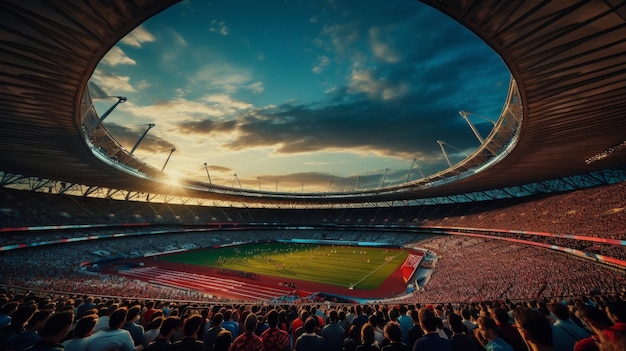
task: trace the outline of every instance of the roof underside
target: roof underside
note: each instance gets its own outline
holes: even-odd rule
[[[159,183],[136,177],[113,168],[93,156],[80,131],[80,106],[87,83],[98,62],[116,42],[138,25],[178,1],[123,0],[66,2],[8,0],[0,3],[0,171],[83,184],[142,192],[254,202],[270,202],[337,203],[391,201],[459,194],[519,185],[626,165],[626,150],[613,152],[610,156],[589,164],[584,161],[626,140],[626,20],[626,2],[619,0],[567,1],[421,0],[457,20],[478,35],[502,57],[517,82],[524,112],[523,122],[517,145],[503,160],[488,169],[462,180],[437,187],[356,198],[319,196],[304,196],[299,199],[290,198],[249,196],[244,192],[216,193],[165,188]]]

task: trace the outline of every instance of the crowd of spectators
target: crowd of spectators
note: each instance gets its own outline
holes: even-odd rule
[[[434,270],[424,288],[406,297],[409,301],[423,302],[461,301],[482,299],[513,298],[533,298],[571,295],[594,292],[617,292],[626,286],[622,272],[568,255],[519,244],[508,243],[492,240],[459,236],[410,235],[392,232],[327,232],[316,230],[298,230],[299,237],[316,240],[353,238],[375,242],[392,241],[398,245],[420,247],[434,252],[439,259],[433,266]],[[98,274],[92,274],[79,268],[81,264],[101,260],[103,252],[112,257],[130,258],[187,248],[200,248],[237,242],[248,242],[260,240],[287,240],[295,237],[292,230],[267,231],[239,230],[241,231],[152,235],[149,241],[141,237],[129,237],[54,245],[5,252],[0,255],[0,264],[3,268],[0,279],[5,285],[21,286],[50,291],[97,293],[120,296],[153,298],[178,296],[185,299],[203,300],[207,298],[203,294]]]
[[[165,225],[220,223],[275,223],[298,224],[384,225],[400,225],[447,226],[535,231],[559,234],[588,236],[626,240],[626,183],[613,184],[556,194],[541,194],[520,198],[463,203],[398,207],[331,209],[300,209],[226,208],[146,202],[137,198],[130,201],[69,196],[4,188],[0,190],[3,206],[0,210],[0,227],[12,227],[81,224],[111,224],[145,223]]]
[[[432,304],[408,303],[358,304],[245,304],[210,302],[185,302],[162,299],[128,299],[108,296],[98,297],[89,294],[69,295],[45,294],[0,288],[0,348],[4,350],[68,350],[96,351],[105,349],[137,350],[242,351],[247,350],[314,351],[394,351],[451,350],[482,351],[501,350],[524,351],[553,350],[557,351],[626,350],[626,302],[623,294],[577,296],[570,299],[533,299],[524,301],[490,300],[479,302]]]
[[[477,301],[483,299],[502,299],[507,298],[526,299],[559,296],[571,296],[585,293],[602,292],[620,293],[626,286],[626,277],[623,271],[598,265],[588,260],[577,258],[570,255],[550,250],[542,250],[525,245],[509,243],[505,245],[498,241],[476,238],[454,237],[435,237],[419,242],[419,246],[432,251],[438,258],[429,280],[422,289],[404,297],[403,300],[423,303],[465,301]]]

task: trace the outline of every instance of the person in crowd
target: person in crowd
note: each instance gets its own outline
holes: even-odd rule
[[[146,310],[141,314],[140,320],[140,324],[144,327],[148,326],[147,325],[152,319],[153,314],[159,310],[155,308],[156,302],[154,301],[147,301],[145,305]]]
[[[109,322],[109,329],[93,334],[89,339],[86,351],[98,351],[111,349],[111,348],[123,351],[128,351],[135,350],[135,346],[131,335],[127,330],[121,329],[126,322],[128,311],[126,307],[118,308],[110,317]],[[138,350],[142,350],[141,346]]]
[[[42,339],[38,332],[43,328],[47,320],[51,315],[51,310],[37,310],[28,321],[25,330],[19,334],[7,338],[1,345],[3,350],[23,350],[35,344]]]
[[[175,351],[205,351],[204,341],[198,340],[198,333],[200,330],[202,323],[202,316],[199,314],[194,314],[184,319],[183,325],[184,337],[180,340],[173,343],[170,350]]]
[[[378,351],[381,349],[375,339],[375,335],[374,326],[369,323],[362,324],[361,331],[361,344],[356,347],[355,351]]]
[[[343,348],[343,343],[346,333],[346,331],[339,324],[339,314],[336,309],[331,309],[328,313],[329,319],[329,323],[321,329],[321,335],[324,339],[326,343],[327,350],[332,351],[339,351]]]
[[[384,329],[384,321],[379,313],[375,313],[370,315],[368,319],[369,324],[371,324],[374,329],[375,341],[379,347],[379,348],[383,346],[385,341],[383,327]]]
[[[399,324],[396,317],[396,321],[391,321],[384,325],[384,331],[385,339],[389,340],[389,343],[380,350],[384,351],[411,351],[410,347],[403,342],[402,341],[402,332]]]
[[[229,309],[224,312],[224,320],[222,323],[222,327],[230,331],[232,336],[236,338],[237,337],[239,336],[240,332],[240,327],[238,322],[233,319],[233,314],[234,314],[236,310],[234,309]]]
[[[450,327],[452,334],[450,340],[452,347],[454,351],[479,351],[479,346],[475,338],[470,334],[466,334],[465,331],[467,329],[463,323],[462,317],[455,313],[451,313],[447,315],[448,324]]]
[[[294,344],[294,351],[324,351],[326,348],[326,344],[324,338],[316,334],[315,331],[318,327],[317,322],[318,324],[317,318],[313,316],[309,316],[304,323],[304,332],[296,340]]]
[[[413,328],[416,324],[410,314],[414,309],[414,305],[407,306],[402,303],[399,307],[399,314],[398,321],[400,325],[402,333],[403,342],[412,348],[412,343],[409,339],[409,329]],[[420,322],[417,322],[418,327]]]
[[[417,339],[414,344],[412,350],[415,351],[452,351],[452,345],[449,339],[442,338],[437,331],[438,327],[439,319],[430,308],[421,308],[418,312],[418,318],[424,334],[421,338]]]
[[[518,307],[513,312],[514,321],[530,351],[553,351],[553,329],[545,315],[535,310],[525,307]]]
[[[516,328],[510,322],[510,317],[508,313],[504,308],[500,307],[496,307],[492,309],[492,313],[497,325],[500,337],[510,345],[513,347],[514,351],[527,351],[527,347],[526,344]]]
[[[462,322],[466,328],[466,331],[467,335],[474,335],[474,329],[476,328],[476,324],[471,320],[471,312],[468,308],[464,308],[462,309],[461,310]]]
[[[264,347],[262,339],[254,333],[256,329],[258,321],[257,315],[253,313],[249,313],[246,317],[244,322],[245,332],[235,338],[232,343],[232,351],[264,351]]]
[[[172,345],[170,341],[177,329],[180,323],[180,317],[176,316],[172,316],[165,318],[161,326],[159,334],[156,339],[148,344],[145,351],[169,351]]]
[[[408,331],[408,346],[412,348],[416,341],[424,335],[424,331],[420,324],[419,318],[419,314],[418,310],[413,309],[409,311],[411,321],[412,321],[413,325]]]
[[[213,346],[213,350],[216,351],[230,351],[232,347],[232,335],[229,330],[224,329],[219,332],[215,338],[215,341]]]
[[[156,339],[160,331],[161,326],[164,320],[164,316],[160,316],[153,318],[153,319],[150,323],[149,322],[144,333],[145,342],[146,344]]]
[[[32,317],[37,310],[37,306],[33,304],[25,305],[16,304],[16,309],[11,315],[11,323],[5,327],[0,331],[0,346],[7,338],[11,337],[16,336],[22,333],[26,330],[25,327],[28,322]]]
[[[570,320],[570,311],[566,306],[557,302],[547,304],[547,307],[554,316],[556,320],[553,323],[553,332],[554,336],[553,345],[556,351],[565,350],[573,350],[575,345],[577,342],[590,336],[589,332],[578,326]]]
[[[98,320],[97,315],[91,314],[80,318],[76,324],[74,331],[74,338],[67,340],[62,343],[66,351],[82,351],[86,350],[89,338],[93,333]]]
[[[279,313],[276,309],[271,309],[267,314],[268,329],[264,331],[261,335],[265,351],[290,351],[290,340],[289,335],[286,331],[282,330],[278,327],[279,319]]]
[[[226,330],[222,327],[223,319],[223,313],[218,312],[213,315],[211,322],[211,326],[206,332],[203,337],[204,346],[206,351],[213,351],[213,345],[218,334],[223,330]]]
[[[76,314],[77,318],[80,318],[86,315],[96,309],[96,305],[94,302],[94,297],[90,296],[85,296],[83,300],[83,303],[78,306],[76,310]]]
[[[626,301],[622,300],[618,300],[609,302],[606,307],[606,311],[608,316],[614,324],[611,329],[621,333],[626,334]]]
[[[258,313],[257,316],[258,321],[256,331],[255,329],[255,333],[257,336],[261,336],[262,333],[269,328],[269,326],[266,322],[266,318],[265,314]]]
[[[39,341],[28,349],[30,351],[63,351],[64,347],[60,343],[67,335],[74,321],[74,316],[73,312],[63,312],[61,313],[56,313],[49,318],[44,326],[39,333],[41,337],[40,341]]]
[[[143,349],[147,344],[144,334],[144,327],[136,323],[140,317],[141,307],[137,305],[132,307],[128,311],[125,324],[122,327],[122,329],[127,330],[130,334],[133,340],[135,347],[141,346]]]
[[[115,310],[119,308],[119,304],[114,303],[105,308],[105,312],[106,311],[104,315],[100,316],[96,325],[94,329],[94,333],[98,332],[102,330],[105,330],[109,328],[108,322],[111,315]]]
[[[593,306],[583,305],[578,308],[577,312],[584,325],[588,326],[588,329],[592,331],[597,330],[609,337],[612,332],[613,323],[608,316],[605,311]],[[599,351],[600,340],[598,335],[592,332],[592,335],[577,342],[574,347],[574,351]]]
[[[360,333],[361,333],[358,327],[354,325],[351,325],[350,327],[347,335],[343,342],[342,350],[345,351],[355,351],[356,347],[361,343]]]
[[[484,316],[480,316],[477,321],[477,327],[475,331],[475,335],[477,339],[481,344],[487,351],[514,351],[511,345],[502,339],[499,334],[499,330],[494,319]]]

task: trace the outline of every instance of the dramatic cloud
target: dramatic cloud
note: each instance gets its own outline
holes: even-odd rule
[[[115,95],[126,92],[135,92],[136,90],[130,83],[130,76],[120,76],[104,71],[105,70],[96,69],[91,78],[102,90],[107,91],[111,93],[111,95]]]
[[[137,48],[141,48],[143,44],[156,41],[155,36],[148,31],[143,25],[141,25],[135,29],[121,40],[121,43]]]
[[[125,54],[125,53],[119,46],[115,46],[103,57],[102,62],[107,65],[113,67],[117,65],[136,65],[136,62]]]

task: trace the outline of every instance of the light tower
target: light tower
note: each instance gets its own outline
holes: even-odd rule
[[[174,148],[173,147],[170,151],[170,152],[161,170],[161,172],[163,172],[165,168],[169,161],[172,154],[176,149]]]
[[[155,125],[154,123],[151,123],[147,125],[148,127],[136,143],[130,152],[131,156],[147,134],[149,130],[156,126]]]
[[[122,96],[111,96],[109,97],[114,97],[118,99],[118,101],[107,110],[89,130],[89,134],[92,134],[95,130],[111,112],[121,103],[127,102],[127,98]]]

